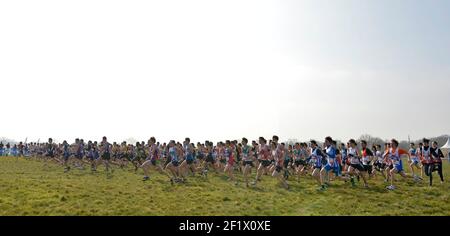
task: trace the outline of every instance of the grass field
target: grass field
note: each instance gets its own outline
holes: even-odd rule
[[[89,171],[74,170],[68,173],[63,173],[63,167],[53,164],[44,168],[43,163],[35,160],[16,159],[11,157],[0,157],[0,215],[152,215],[195,215],[231,215],[235,216],[248,215],[254,216],[317,215],[450,215],[450,183],[441,184],[435,172],[435,186],[429,188],[426,181],[418,183],[402,180],[397,182],[398,189],[392,193],[384,189],[386,185],[380,178],[370,181],[371,188],[365,190],[361,184],[353,189],[350,184],[339,181],[334,181],[328,191],[322,192],[317,191],[317,185],[310,177],[301,179],[300,183],[291,181],[291,191],[283,190],[275,179],[265,175],[261,184],[255,188],[246,188],[244,183],[234,187],[223,175],[210,174],[207,180],[199,176],[190,178],[188,183],[171,186],[166,177],[159,174],[152,175],[152,179],[145,183],[141,181],[142,171],[137,174],[130,170],[117,170],[108,178],[102,167],[94,174]],[[444,161],[444,177],[450,176],[450,168],[448,161]]]

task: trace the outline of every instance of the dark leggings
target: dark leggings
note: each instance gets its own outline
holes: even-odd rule
[[[440,177],[442,182],[444,181],[442,170],[442,163],[433,163],[431,164],[425,164],[424,167],[425,168],[424,170],[426,175],[429,176],[430,182],[430,186],[432,186],[433,177],[432,173],[435,171],[437,171]]]

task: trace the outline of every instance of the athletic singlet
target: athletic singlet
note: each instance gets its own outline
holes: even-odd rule
[[[108,153],[108,154],[110,153],[111,145],[107,142],[103,142],[101,146],[102,148],[102,153]]]
[[[383,163],[384,159],[381,153],[381,151],[376,151],[376,154],[375,154],[377,158],[377,160],[379,163]]]
[[[285,150],[285,159],[284,157],[285,161],[291,160],[291,155],[292,157],[293,151],[291,150]]]
[[[361,164],[360,160],[358,156],[357,150],[354,148],[350,147],[349,149],[348,147],[348,155],[350,158],[350,163],[353,164]]]
[[[442,162],[441,157],[440,153],[441,155],[442,153],[439,148],[435,148],[437,149],[433,149],[432,155],[433,159],[433,162],[438,163]]]
[[[97,148],[95,146],[93,149],[93,156],[96,160],[99,156],[99,153]]]
[[[422,155],[422,161],[425,163],[430,163],[431,161],[431,148],[429,147],[422,147],[421,153]],[[424,149],[427,148],[427,150]]]
[[[332,167],[336,167],[338,166],[338,162],[336,160],[336,150],[331,144],[330,146],[326,148],[327,161],[329,166]]]
[[[213,158],[216,159],[218,156],[218,151],[217,147],[215,148],[213,148],[212,151]]]
[[[231,153],[230,152],[229,148],[225,148],[223,154],[224,152],[224,157],[227,158],[229,157]]]
[[[159,150],[156,145],[157,144],[152,144],[149,149],[149,153],[151,161],[152,160],[158,160],[159,158]]]
[[[363,165],[369,165],[370,163],[370,156],[374,154],[368,149],[366,148],[362,150],[362,158],[361,158]]]
[[[233,152],[234,152],[230,146],[229,148],[225,148],[225,157],[227,162],[231,164],[235,163],[234,162],[234,156]]]
[[[276,162],[278,167],[279,166],[283,166],[282,165],[284,161],[284,159],[282,151],[278,150],[280,149],[278,148],[274,151],[273,155],[274,154],[273,158]]]
[[[270,152],[268,149],[267,145],[265,144],[260,146],[259,155],[260,155],[262,160],[269,160]]]
[[[319,155],[319,148],[314,148],[313,150],[312,148],[311,155],[311,161],[315,168],[320,168],[322,165],[321,161],[322,157],[323,156]]]
[[[193,154],[193,152],[192,148],[190,144],[188,144],[184,146],[185,154],[185,156],[188,156]]]
[[[306,160],[308,156],[308,152],[305,148],[301,148],[303,149],[300,149],[300,155],[301,159],[302,159]]]
[[[415,161],[419,161],[419,159],[417,155],[417,150],[412,148],[409,150],[409,153],[411,157],[412,160]]]
[[[171,162],[178,162],[177,151],[175,147],[171,147],[170,149],[169,147],[169,155],[171,159]]]
[[[278,144],[276,149],[275,150],[275,154],[276,160],[281,159],[285,158],[283,157],[284,155],[282,154],[286,151],[281,147],[281,144]]]
[[[422,155],[421,151],[422,147],[420,147],[416,149],[416,156],[420,159]]]
[[[250,152],[250,146],[248,145],[246,145],[242,147],[242,157],[244,161],[251,161]]]
[[[224,154],[225,150],[224,148],[218,148],[217,153],[217,154],[219,158],[219,159],[223,159],[225,156],[225,152]]]
[[[79,143],[77,147],[77,153],[78,155],[82,155],[83,153],[84,146],[80,143]]]
[[[401,165],[402,163],[399,152],[399,148],[397,148],[394,152],[392,147],[389,151],[389,157],[392,161],[394,165]]]
[[[341,149],[341,155],[343,160],[346,160],[347,158],[347,149],[343,148],[345,149]]]
[[[64,152],[64,155],[68,155],[69,153],[69,145],[68,144],[64,144],[63,148]]]
[[[53,144],[48,144],[47,147],[47,152],[49,153],[53,153],[54,149],[54,148]],[[14,147],[13,148],[14,150]]]
[[[293,150],[294,160],[301,160],[301,150],[299,149],[295,149]]]

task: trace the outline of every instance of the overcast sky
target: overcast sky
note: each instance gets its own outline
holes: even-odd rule
[[[3,104],[0,119],[0,135],[18,140],[34,141],[51,137],[72,140],[77,137],[98,140],[105,135],[117,141],[131,137],[141,140],[154,136],[159,140],[180,139],[188,136],[195,141],[247,138],[277,134],[283,139],[294,138],[302,140],[313,138],[322,140],[327,135],[344,140],[367,133],[384,138],[414,139],[450,133],[450,11],[450,1],[394,0],[284,1],[244,0],[210,1],[181,0],[147,1],[82,0],[74,1],[15,1],[0,1],[0,87]]]

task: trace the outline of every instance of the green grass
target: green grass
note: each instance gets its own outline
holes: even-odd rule
[[[190,178],[188,183],[171,186],[166,177],[154,173],[151,180],[145,183],[141,181],[142,171],[137,174],[130,170],[116,170],[112,177],[108,177],[101,166],[98,173],[93,174],[88,171],[74,170],[68,173],[63,173],[63,167],[53,164],[44,169],[42,161],[17,159],[10,157],[0,157],[0,215],[123,215],[192,215],[196,216],[211,215],[255,216],[290,215],[298,216],[303,215],[450,215],[450,189],[448,183],[441,185],[435,172],[435,186],[427,187],[427,181],[417,184],[402,179],[396,183],[398,189],[392,193],[385,190],[386,185],[380,178],[370,181],[371,189],[364,189],[361,184],[354,189],[347,183],[335,180],[327,192],[318,192],[316,183],[309,177],[301,179],[300,183],[291,181],[291,191],[283,190],[275,179],[265,175],[261,184],[255,188],[246,188],[244,184],[235,186],[222,175],[211,174],[207,180],[199,176]],[[444,160],[444,177],[450,176],[450,165]]]

